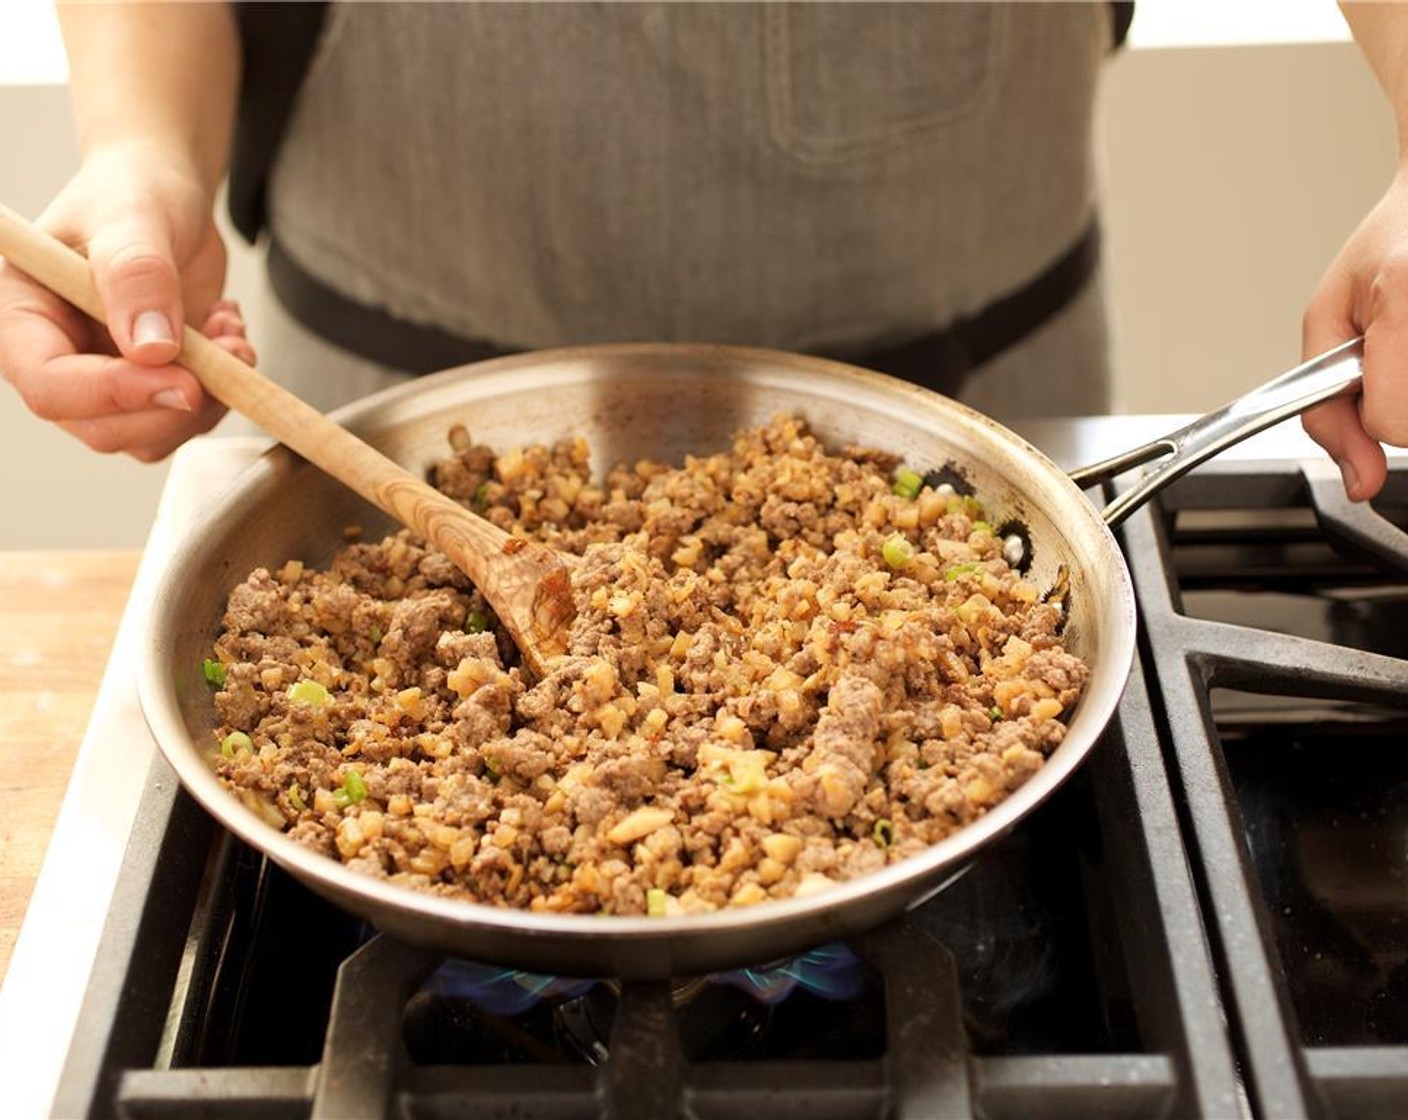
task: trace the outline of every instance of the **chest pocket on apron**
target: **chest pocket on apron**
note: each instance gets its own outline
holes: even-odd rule
[[[868,156],[951,125],[979,110],[990,98],[997,83],[1007,13],[1004,5],[981,3],[901,3],[783,4],[770,5],[765,22],[767,85],[771,129],[777,144],[804,162],[829,163]]]

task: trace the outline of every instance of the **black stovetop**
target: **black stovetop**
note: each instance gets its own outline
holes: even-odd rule
[[[224,1116],[804,1117],[1399,1116],[1408,1097],[1408,581],[1408,473],[1398,472],[1375,508],[1349,506],[1321,475],[1290,462],[1200,469],[1121,530],[1140,602],[1142,651],[1117,717],[1081,772],[945,891],[875,934],[789,962],[671,984],[574,981],[528,975],[406,948],[321,900],[215,826],[156,762],[58,1098],[61,1115]]]

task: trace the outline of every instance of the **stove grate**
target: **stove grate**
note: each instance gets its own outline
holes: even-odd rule
[[[1293,632],[1312,611],[1312,596],[1339,596],[1339,601],[1399,602],[1408,572],[1408,472],[1396,471],[1375,506],[1347,503],[1332,464],[1288,461],[1247,466],[1213,463],[1185,478],[1129,521],[1122,531],[1141,611],[1143,653],[1157,683],[1154,700],[1171,731],[1165,742],[1239,1051],[1253,1109],[1262,1116],[1398,1116],[1408,1095],[1408,1046],[1305,1047],[1282,959],[1247,840],[1247,828],[1226,753],[1232,724],[1218,719],[1216,690],[1229,688],[1276,698],[1299,712],[1303,698],[1336,702],[1316,709],[1318,725],[1346,715],[1340,705],[1366,713],[1408,715],[1408,663],[1397,650],[1386,653]],[[1302,617],[1278,631],[1191,617],[1186,608],[1208,587],[1246,588],[1282,588]],[[1346,612],[1325,611],[1329,632]],[[1239,532],[1236,524],[1245,512],[1253,530]],[[1274,738],[1277,751],[1291,750],[1291,740]]]

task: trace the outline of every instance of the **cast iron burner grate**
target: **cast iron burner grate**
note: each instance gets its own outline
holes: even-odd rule
[[[1126,524],[1123,534],[1143,618],[1143,657],[1155,681],[1154,702],[1170,732],[1165,743],[1252,1106],[1263,1116],[1397,1117],[1408,1098],[1408,775],[1408,533],[1408,472],[1396,471],[1374,506],[1349,504],[1332,463],[1288,461],[1281,463],[1213,463],[1189,476]]]

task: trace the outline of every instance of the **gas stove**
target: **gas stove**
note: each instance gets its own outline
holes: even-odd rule
[[[182,791],[143,728],[130,668],[155,576],[204,501],[260,450],[258,441],[198,439],[179,453],[0,1002],[0,1082],[8,1086],[7,1116],[340,1116],[707,1117],[1398,1116],[1408,1095],[1408,598],[1408,458],[1372,508],[1345,503],[1332,465],[1287,425],[1188,475],[1120,530],[1139,598],[1142,650],[1116,718],[1080,773],[941,894],[867,937],[730,973],[649,984],[531,975],[420,951],[390,939],[315,896],[217,827]],[[1029,424],[1022,432],[1066,467],[1098,460],[1177,425],[1173,416]]]

